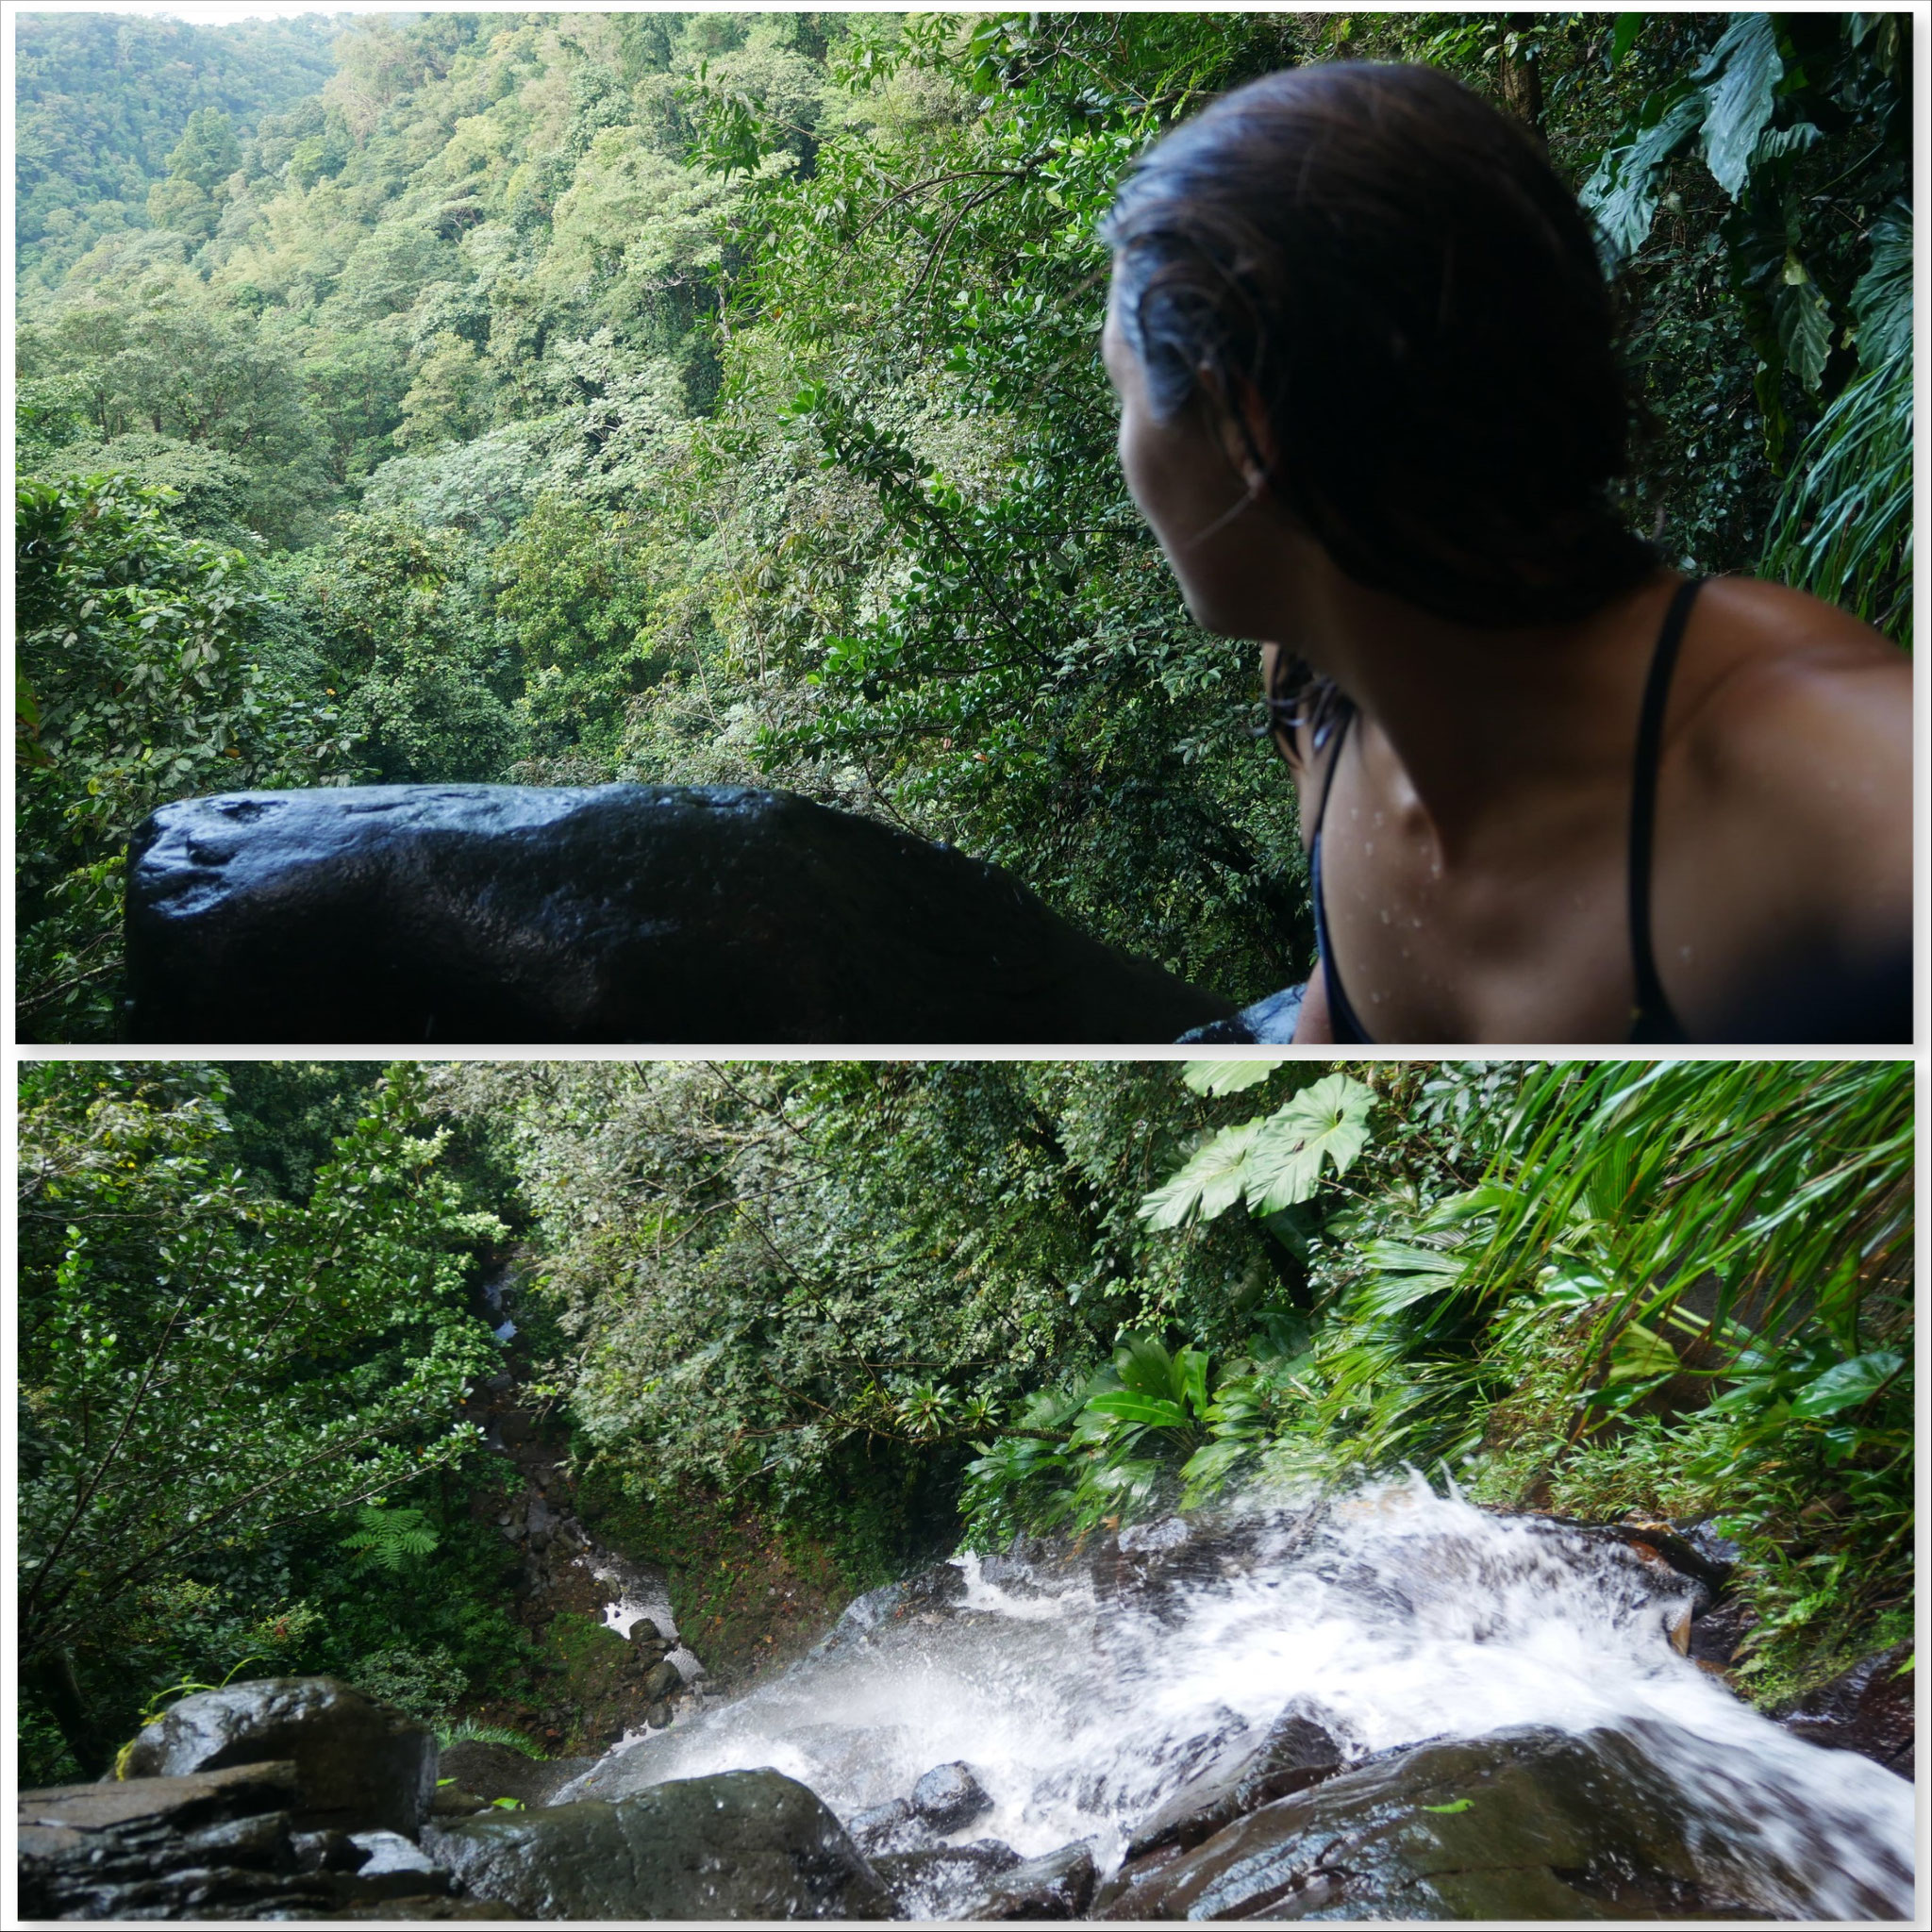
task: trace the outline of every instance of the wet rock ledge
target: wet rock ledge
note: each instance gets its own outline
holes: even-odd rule
[[[1230,1004],[1081,933],[1000,868],[788,793],[730,788],[423,786],[242,793],[185,801],[160,809],[135,834],[127,885],[128,1040],[139,1042],[449,1043],[1160,1043],[1232,1011]]]

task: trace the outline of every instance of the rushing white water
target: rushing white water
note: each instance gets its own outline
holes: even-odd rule
[[[908,1791],[925,1769],[957,1758],[971,1763],[996,1807],[959,1837],[997,1837],[1028,1856],[1086,1837],[1115,1862],[1132,1827],[1229,1742],[1263,1730],[1293,1696],[1317,1698],[1365,1751],[1522,1724],[1624,1729],[1694,1802],[1694,1836],[1806,1874],[1814,1909],[1831,1917],[1911,1916],[1914,1789],[1866,1758],[1801,1742],[1762,1718],[1670,1644],[1666,1630],[1687,1608],[1692,1586],[1625,1550],[1434,1496],[1419,1479],[1320,1509],[1254,1508],[1204,1533],[1181,1520],[1124,1533],[1101,1563],[958,1557],[964,1595],[861,1600],[825,1646],[782,1677],[688,1725],[616,1750],[577,1790],[585,1796],[724,1770],[770,1765],[811,1786],[841,1818]]]

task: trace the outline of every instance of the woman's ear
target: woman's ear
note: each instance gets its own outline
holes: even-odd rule
[[[1278,451],[1267,407],[1257,386],[1238,371],[1230,376],[1204,366],[1198,373],[1199,391],[1228,461],[1243,480],[1251,496],[1260,496],[1270,486]]]

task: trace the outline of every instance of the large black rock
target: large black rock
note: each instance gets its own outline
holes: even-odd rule
[[[1573,1734],[1533,1725],[1390,1751],[1240,1818],[1190,1850],[1174,1842],[1124,1865],[1102,1891],[1094,1916],[1104,1919],[1531,1920],[1898,1917],[1896,1899],[1911,1897],[1911,1873],[1874,1859],[1872,1846],[1845,1848],[1798,1816],[1713,1834],[1693,1792],[1680,1787],[1660,1760],[1675,1755],[1669,1725],[1654,1724]]]
[[[382,787],[229,794],[164,807],[135,834],[127,882],[128,1039],[138,1042],[1032,1044],[1164,1042],[1231,1011],[1229,1004],[1080,933],[999,868],[789,794],[745,789],[610,786],[583,790],[486,786]]]
[[[424,1848],[470,1892],[503,1900],[522,1919],[667,1919],[691,1921],[891,1918],[892,1897],[834,1816],[810,1790],[772,1769],[758,1769],[663,1783],[612,1803],[590,1800],[521,1812],[493,1812],[424,1831]]]
[[[170,1778],[274,1759],[293,1760],[300,1782],[299,1828],[383,1829],[412,1835],[428,1814],[435,1789],[437,1743],[425,1725],[331,1677],[247,1681],[185,1697],[142,1732],[129,1749],[123,1771],[128,1778]]]
[[[232,1765],[190,1774],[130,1778],[23,1792],[18,1797],[20,1916],[25,1920],[310,1920],[341,1917],[511,1919],[516,1915],[502,1900],[451,1898],[448,1873],[426,1865],[402,1839],[392,1840],[411,1857],[387,1862],[338,1830],[297,1832],[293,1810],[303,1792],[295,1763],[287,1759]]]

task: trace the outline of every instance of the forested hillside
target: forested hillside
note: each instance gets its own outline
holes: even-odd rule
[[[1252,997],[1305,971],[1313,942],[1288,788],[1255,725],[1254,666],[1193,626],[1117,476],[1111,400],[1096,357],[1106,271],[1094,226],[1131,156],[1217,91],[1284,64],[1343,58],[1434,60],[1534,123],[1599,218],[1651,426],[1628,515],[1675,562],[1801,580],[1907,637],[1910,495],[1908,113],[1903,15],[396,15],[357,16],[330,42],[327,79],[290,102],[308,42],[294,29],[203,31],[233,58],[149,86],[154,55],[93,61],[84,33],[148,43],[104,16],[34,27],[22,75],[28,276],[20,298],[22,1015],[37,1037],[103,1037],[117,995],[119,874],[128,829],[158,802],[215,789],[356,780],[769,782],[890,821],[1009,866],[1074,921],[1235,996]],[[44,128],[108,128],[83,154]]]
[[[20,279],[51,288],[105,234],[168,224],[178,208],[179,190],[170,185],[199,171],[192,147],[177,164],[173,153],[188,140],[191,125],[222,127],[245,140],[262,117],[318,92],[335,70],[328,45],[338,28],[321,10],[296,19],[239,19],[216,31],[174,19],[95,13],[18,13],[14,26],[17,60],[16,263]]]
[[[1408,1465],[1485,1503],[1599,1520],[1705,1520],[1740,1546],[1733,1687],[1766,1703],[1912,1629],[1912,1074],[1905,1063],[1319,1064],[1194,1063],[481,1063],[431,1067],[38,1063],[23,1070],[20,1146],[20,1622],[26,1781],[103,1770],[149,1704],[224,1678],[331,1670],[436,1722],[546,1723],[575,1751],[592,1740],[566,1619],[534,1615],[501,1500],[522,1478],[482,1426],[513,1357],[570,1469],[569,1504],[609,1547],[667,1567],[678,1622],[721,1680],[763,1659],[799,1598],[820,1613],[960,1543],[1000,1548],[1019,1530],[1087,1534],[1241,1495],[1333,1490]]]

